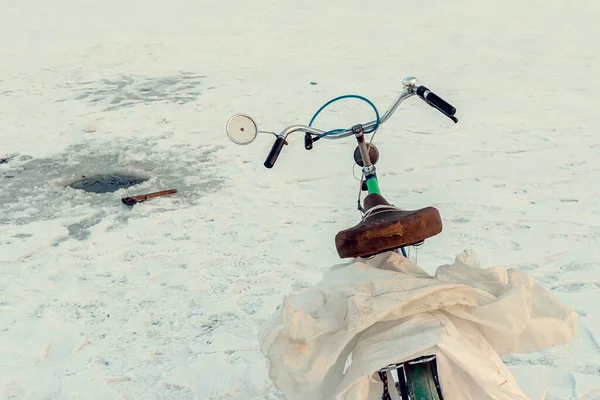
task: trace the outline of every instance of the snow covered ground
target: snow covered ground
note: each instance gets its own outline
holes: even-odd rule
[[[377,167],[384,196],[405,209],[433,205],[441,211],[445,230],[419,250],[418,263],[430,273],[464,249],[475,249],[486,266],[500,265],[523,268],[580,314],[579,336],[570,344],[540,353],[507,357],[506,361],[532,399],[600,399],[600,158],[598,1],[493,1],[302,1],[298,2],[189,0],[1,1],[0,6],[0,251],[0,399],[281,399],[269,382],[264,358],[258,350],[257,332],[285,295],[314,284],[331,265],[339,262],[332,239],[337,231],[353,225],[360,216],[355,208],[358,184],[352,176],[352,140],[318,143],[312,152],[304,151],[300,136],[284,149],[276,167],[267,171],[262,165],[273,139],[265,134],[249,147],[229,143],[224,130],[227,119],[237,111],[253,115],[262,130],[278,130],[294,123],[306,123],[319,106],[335,96],[350,93],[365,95],[384,111],[400,89],[403,76],[412,75],[458,108],[459,126],[413,98],[378,133],[375,141],[382,155]],[[136,187],[107,194],[92,194],[65,187],[81,176],[108,172],[138,173],[150,180]],[[350,100],[327,112],[319,122],[321,128],[347,127],[372,118],[368,107]],[[180,193],[127,208],[119,198],[172,187]]]

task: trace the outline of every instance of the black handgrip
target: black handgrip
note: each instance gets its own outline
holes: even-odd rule
[[[287,144],[284,138],[280,136],[275,140],[275,141],[269,153],[265,162],[264,161],[264,166],[269,169],[273,167],[284,145]]]
[[[425,100],[429,104],[443,113],[450,118],[455,122],[459,121],[454,117],[453,117],[456,112],[456,108],[438,96],[427,88],[423,86],[419,86],[416,91],[419,96]]]

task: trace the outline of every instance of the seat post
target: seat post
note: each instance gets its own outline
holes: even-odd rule
[[[367,211],[372,208],[379,205],[384,205],[388,206],[390,205],[382,195],[378,194],[369,194],[365,197],[364,202],[364,207],[365,211]]]

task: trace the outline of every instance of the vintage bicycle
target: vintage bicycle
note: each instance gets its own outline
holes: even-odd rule
[[[375,165],[379,159],[379,152],[376,146],[366,140],[366,135],[373,134],[393,115],[403,101],[415,95],[457,124],[455,108],[426,87],[418,84],[415,77],[407,77],[402,81],[403,89],[382,117],[373,103],[364,97],[356,95],[346,95],[334,98],[322,106],[315,114],[308,125],[292,125],[284,129],[278,134],[270,132],[259,131],[255,122],[250,116],[243,114],[236,114],[229,119],[226,126],[227,135],[235,144],[246,145],[254,141],[259,133],[274,134],[276,139],[264,163],[265,168],[273,168],[285,145],[289,136],[298,133],[304,134],[304,149],[311,150],[320,140],[336,140],[352,137],[356,138],[357,144],[353,156],[356,163],[362,168],[361,189],[367,193],[362,204],[359,196],[357,208],[362,212],[362,219],[355,225],[336,234],[335,241],[336,249],[341,258],[365,258],[389,251],[395,251],[407,256],[407,248],[411,246],[420,246],[427,239],[442,232],[442,221],[438,210],[430,206],[415,210],[403,210],[389,203],[382,195],[377,177]],[[442,400],[443,396],[438,377],[435,354],[408,360],[402,360],[396,364],[382,366],[378,372],[383,384],[383,400],[390,399],[388,372],[392,372],[395,389],[402,400]],[[351,98],[361,100],[371,106],[375,114],[374,120],[345,129],[321,130],[313,126],[314,121],[323,110],[335,102]]]

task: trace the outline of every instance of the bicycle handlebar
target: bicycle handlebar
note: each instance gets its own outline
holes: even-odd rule
[[[397,97],[389,108],[380,119],[379,124],[380,125],[387,121],[403,101],[412,96],[417,95],[429,105],[441,112],[456,123],[459,121],[454,115],[457,109],[451,105],[424,86],[414,86],[415,78],[412,82],[407,77],[408,83],[404,85],[404,89]],[[335,136],[327,136],[325,131],[306,125],[291,125],[284,129],[277,137],[263,165],[269,169],[273,167],[283,147],[287,142],[286,140],[289,135],[296,132],[301,132],[311,134],[317,136],[317,141],[319,138],[334,139],[338,139],[349,136],[354,135],[352,129],[346,129],[335,133]],[[366,131],[373,129],[377,125],[377,121],[371,121],[363,124],[363,129]]]

